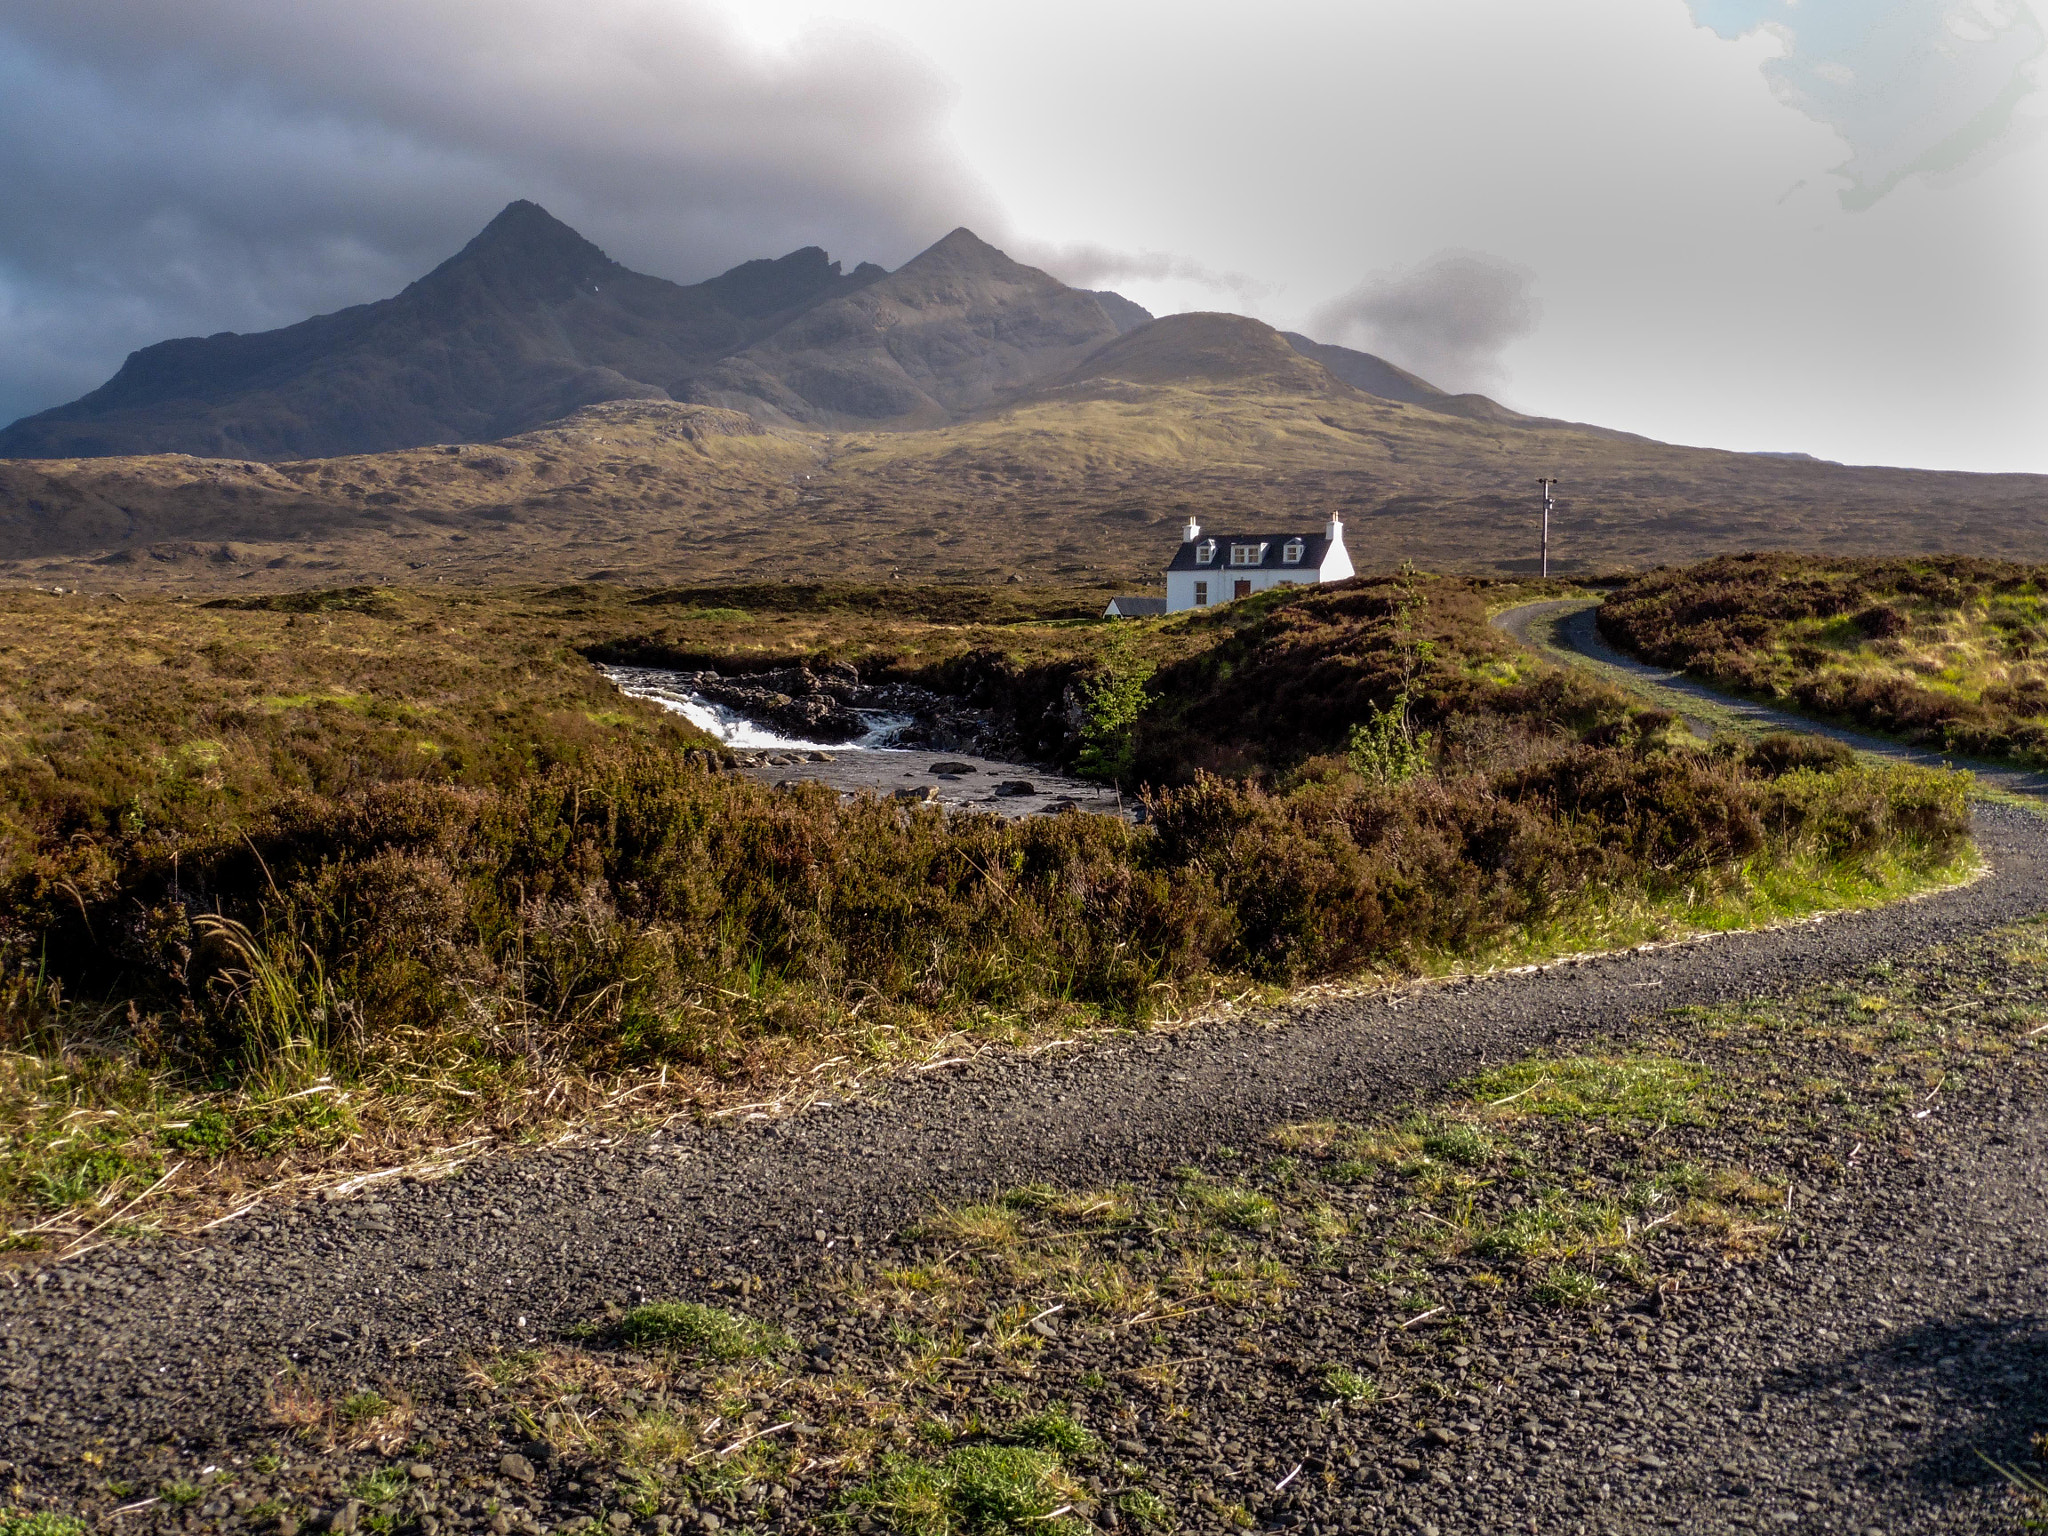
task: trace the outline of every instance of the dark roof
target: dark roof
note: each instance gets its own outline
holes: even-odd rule
[[[1329,548],[1329,541],[1320,533],[1289,533],[1225,534],[1204,532],[1199,540],[1182,543],[1168,567],[1169,571],[1216,571],[1260,569],[1312,569],[1320,566]],[[1263,560],[1253,565],[1231,565],[1232,545],[1260,545],[1266,545]],[[1291,564],[1283,560],[1283,550],[1290,541],[1298,539],[1305,548],[1300,560]],[[1216,545],[1215,555],[1206,565],[1196,559],[1198,548],[1213,539]]]
[[[1167,612],[1167,600],[1163,597],[1118,594],[1111,599],[1105,614],[1126,617],[1161,616]]]

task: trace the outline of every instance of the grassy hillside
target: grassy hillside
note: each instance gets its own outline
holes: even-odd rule
[[[1966,826],[1957,782],[1784,744],[1709,750],[1609,689],[1508,654],[1470,583],[1398,577],[1137,626],[1076,620],[1077,595],[770,587],[624,593],[598,587],[490,594],[359,590],[198,604],[145,595],[127,603],[16,595],[0,601],[0,1202],[62,1234],[93,1204],[140,1191],[179,1158],[272,1180],[296,1168],[399,1155],[430,1136],[524,1134],[619,1101],[667,1113],[816,1068],[857,1073],[965,1030],[1001,1040],[1179,1015],[1228,986],[1497,960],[1876,899],[1947,877]],[[827,653],[876,675],[975,680],[994,708],[1072,699],[1083,765],[1125,775],[1171,769],[1144,825],[1078,813],[1016,822],[768,786],[731,772],[684,727],[604,686],[584,656],[609,647],[713,657],[734,668]],[[1231,693],[1233,678],[1260,694],[1290,686],[1302,716],[1250,714],[1215,733],[1225,777],[1194,777],[1175,751]]]
[[[1722,686],[1783,699],[1812,714],[1845,720],[1943,750],[2040,767],[2048,764],[2048,568],[1969,559],[1836,559],[1758,554],[1646,576],[1609,600],[1600,611],[1601,628],[1619,646]]]
[[[140,584],[244,590],[380,580],[480,585],[610,578],[637,583],[817,579],[1157,585],[1184,519],[1310,525],[1340,513],[1361,570],[1391,570],[1408,558],[1429,568],[1531,574],[1536,560],[1535,475],[1562,476],[1552,568],[1569,573],[1643,568],[1759,548],[1824,548],[1845,553],[1950,552],[2011,559],[2043,558],[2043,478],[1862,469],[1676,447],[1554,423],[1471,419],[1352,392],[1288,349],[1184,344],[1162,359],[1159,324],[1110,344],[1084,377],[959,424],[921,432],[766,433],[740,414],[665,402],[613,402],[497,444],[268,465],[174,457],[0,462],[0,577],[87,588]],[[1167,364],[1190,372],[1163,383]]]

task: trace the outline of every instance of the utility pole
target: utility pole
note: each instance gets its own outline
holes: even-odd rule
[[[1540,477],[1537,483],[1543,488],[1543,502],[1541,548],[1541,574],[1544,579],[1548,579],[1548,557],[1551,515],[1553,508],[1552,489],[1558,482],[1555,477]]]

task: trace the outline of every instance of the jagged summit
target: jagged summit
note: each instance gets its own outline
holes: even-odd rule
[[[1062,377],[1126,337],[1118,366],[1165,376],[1183,362],[1211,382],[1231,369],[1201,349],[1167,344],[1192,334],[1186,323],[1141,342],[1152,316],[1117,293],[1079,290],[1013,257],[961,226],[891,273],[865,262],[849,274],[819,246],[744,263],[701,283],[681,285],[630,270],[534,201],[511,201],[456,253],[395,296],[265,333],[177,339],[137,351],[100,390],[0,431],[0,457],[90,457],[171,452],[246,459],[305,459],[504,438],[607,400],[679,400],[740,410],[771,426],[850,428],[940,426]],[[1287,372],[1268,347],[1246,375],[1278,380]],[[1279,348],[1304,374],[1291,388],[1328,375]]]

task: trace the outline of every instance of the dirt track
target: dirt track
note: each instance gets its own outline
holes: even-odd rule
[[[182,1510],[150,1496],[161,1481],[240,1465],[239,1498],[345,1510],[347,1480],[387,1457],[292,1458],[274,1474],[249,1469],[280,1437],[266,1395],[287,1368],[337,1392],[372,1382],[413,1394],[434,1473],[413,1505],[425,1530],[491,1529],[493,1499],[509,1526],[551,1529],[589,1514],[589,1497],[559,1475],[506,1481],[506,1427],[457,1387],[462,1357],[547,1338],[641,1298],[702,1295],[743,1275],[771,1316],[830,1253],[885,1251],[932,1204],[1038,1178],[1064,1185],[1147,1184],[1289,1120],[1385,1117],[1491,1062],[1635,1030],[1646,1010],[1791,996],[1814,983],[1924,956],[2048,908],[2048,822],[2013,807],[1984,806],[1977,827],[1992,873],[1967,887],[1886,911],[1295,1010],[1281,1019],[1025,1059],[996,1054],[885,1086],[871,1099],[787,1121],[498,1159],[436,1185],[399,1185],[346,1202],[253,1212],[203,1242],[98,1252],[71,1266],[12,1269],[0,1285],[0,1469],[18,1500],[89,1513],[116,1529],[253,1529],[227,1491]],[[1427,1471],[1386,1428],[1319,1417],[1280,1384],[1216,1403],[1222,1422],[1159,1426],[1138,1447],[1170,1487],[1242,1450],[1247,1514],[1261,1527],[1342,1530],[1978,1530],[2018,1526],[1968,1448],[2022,1455],[2023,1432],[2048,1422],[2048,1348],[2039,1299],[2048,1264],[2040,1100],[1988,1081],[1952,1098],[1918,1159],[1877,1158],[1822,1194],[1811,1243],[1716,1284],[1665,1363],[1621,1331],[1544,1365],[1561,1325],[1537,1320],[1488,1346],[1514,1366]],[[1328,1476],[1275,1494],[1265,1466],[1311,1457]],[[1203,1505],[1182,1505],[1185,1526],[1223,1528]],[[758,1528],[803,1523],[802,1496]],[[1318,1326],[1345,1331],[1341,1295]]]

